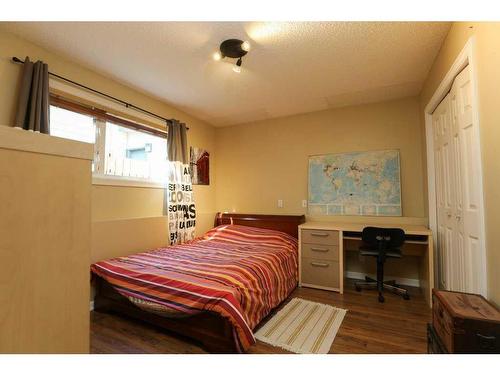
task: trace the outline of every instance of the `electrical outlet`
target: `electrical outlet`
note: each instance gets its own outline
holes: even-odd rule
[[[278,209],[279,208],[283,208],[284,204],[283,205],[283,200],[281,199],[280,198],[277,202]]]
[[[307,208],[307,200],[302,200],[302,206],[303,208]]]

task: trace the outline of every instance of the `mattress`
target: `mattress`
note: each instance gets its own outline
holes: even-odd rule
[[[206,311],[213,312],[228,320],[233,328],[236,346],[241,351],[245,351],[255,342],[253,331],[257,324],[287,297],[297,285],[298,278],[297,267],[297,240],[288,234],[277,231],[236,225],[224,225],[212,229],[202,236],[188,243],[98,262],[90,266],[93,272],[107,281],[121,294],[142,309],[164,316],[173,317],[191,316]]]

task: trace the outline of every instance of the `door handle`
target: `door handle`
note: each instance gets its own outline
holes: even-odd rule
[[[312,251],[321,252],[328,252],[329,250],[330,249],[320,248],[311,248]]]
[[[312,232],[311,235],[313,236],[322,237],[326,237],[330,235],[327,233],[322,232],[320,233]]]
[[[312,262],[310,264],[315,267],[329,267],[329,264],[328,263]]]

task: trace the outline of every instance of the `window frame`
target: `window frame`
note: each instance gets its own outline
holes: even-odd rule
[[[105,173],[105,165],[106,123],[108,122],[137,131],[166,139],[167,137],[167,132],[160,129],[138,123],[125,118],[121,116],[117,116],[99,108],[75,102],[55,94],[51,93],[50,96],[49,105],[61,108],[73,112],[94,117],[96,136],[94,146],[94,170],[92,173],[92,185],[117,186],[144,187],[151,188],[164,188],[166,184],[148,179],[137,178],[126,176],[109,175]]]

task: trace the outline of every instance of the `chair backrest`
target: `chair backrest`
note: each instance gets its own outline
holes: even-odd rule
[[[405,241],[405,233],[401,228],[396,228],[364,227],[362,234],[362,241],[371,248],[375,250],[380,249],[388,250],[391,249],[398,249],[402,246]]]

